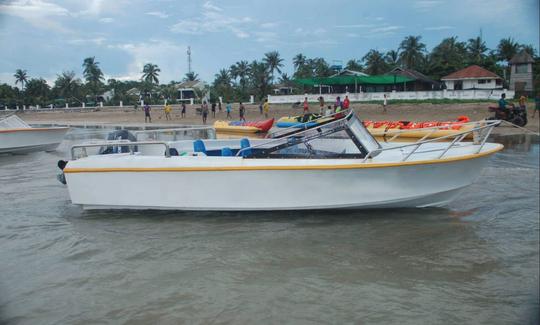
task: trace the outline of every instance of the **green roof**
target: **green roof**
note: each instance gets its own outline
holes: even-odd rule
[[[397,75],[396,76],[390,75],[376,75],[374,76],[345,76],[325,77],[321,77],[301,79],[295,79],[294,81],[300,84],[309,86],[326,85],[340,85],[363,84],[386,85],[393,85],[391,84],[413,81],[414,79],[403,76]]]

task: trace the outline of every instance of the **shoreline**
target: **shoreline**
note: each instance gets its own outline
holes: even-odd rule
[[[171,105],[173,108],[171,114],[172,120],[166,120],[162,107],[153,107],[151,113],[153,123],[144,123],[144,113],[141,109],[135,110],[131,107],[89,109],[85,111],[25,111],[16,113],[26,122],[36,124],[64,124],[81,125],[87,124],[116,125],[179,126],[194,125],[203,125],[201,116],[196,114],[197,105],[187,105],[185,118],[180,117],[180,105]],[[352,103],[351,106],[362,120],[449,121],[456,120],[458,116],[465,115],[473,121],[481,120],[493,115],[487,109],[494,102],[438,104],[425,103],[419,104],[394,104],[390,102],[387,108],[387,113],[383,112],[381,104]],[[302,115],[302,108],[294,108],[289,104],[274,104],[270,106],[269,118],[278,119],[283,116]],[[529,123],[524,127],[531,132],[538,133],[540,129],[540,111],[533,119],[534,104],[529,104],[527,110]],[[510,126],[502,125],[494,129],[493,134],[504,135],[530,133],[524,130]],[[258,105],[246,104],[246,120],[264,120],[265,116],[259,113]],[[216,118],[209,113],[207,126],[212,126],[215,120],[226,120],[225,105],[222,105],[222,112],[216,110]],[[231,115],[233,120],[238,120],[238,105],[234,103]],[[319,112],[319,104],[310,104],[310,112]]]

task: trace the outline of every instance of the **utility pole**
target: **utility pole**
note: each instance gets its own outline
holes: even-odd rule
[[[188,73],[191,73],[192,72],[191,67],[191,51],[190,46],[188,46],[187,51],[188,67]]]

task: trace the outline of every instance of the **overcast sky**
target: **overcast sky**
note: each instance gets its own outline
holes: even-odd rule
[[[456,36],[463,41],[482,34],[489,48],[495,48],[501,38],[512,37],[518,42],[539,47],[539,0],[376,0],[326,1],[281,0],[263,1],[219,0],[211,1],[185,0],[181,1],[165,0],[144,1],[140,0],[22,0],[10,1],[0,0],[0,82],[14,83],[13,74],[17,68],[26,69],[30,77],[42,77],[52,82],[60,72],[72,70],[81,78],[84,57],[95,56],[107,78],[139,79],[143,65],[151,61],[161,68],[160,83],[167,83],[172,80],[181,80],[187,71],[186,49],[189,44],[192,50],[192,67],[204,80],[211,81],[217,71],[238,61],[260,59],[268,51],[277,50],[285,60],[285,72],[292,74],[292,57],[299,52],[309,57],[322,57],[331,63],[341,60],[344,65],[348,59],[361,59],[370,48],[386,51],[397,48],[401,40],[407,35],[421,35],[429,50],[445,37]]]

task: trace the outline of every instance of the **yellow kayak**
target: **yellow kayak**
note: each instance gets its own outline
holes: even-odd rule
[[[230,122],[226,121],[216,121],[213,125],[217,132],[221,132],[242,133],[256,133],[261,131],[261,129],[257,127],[252,126],[234,125],[230,125]]]
[[[423,128],[416,129],[404,130],[397,128],[388,128],[383,127],[377,128],[373,128],[372,126],[368,126],[367,129],[373,136],[378,137],[384,137],[388,138],[399,134],[398,138],[422,138],[427,135],[426,139],[437,138],[439,137],[455,135],[462,132],[471,130],[475,126],[471,125],[466,125],[457,130],[451,129],[444,130],[446,129],[437,130],[429,129],[421,129]],[[472,133],[466,136],[466,138],[472,138]]]

